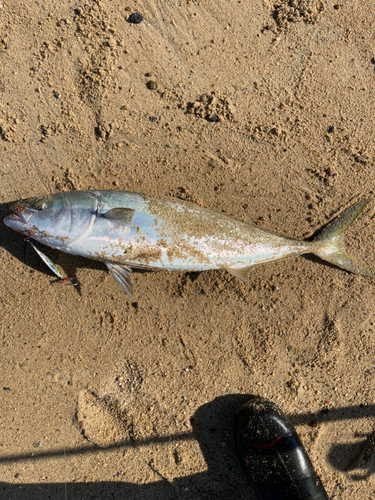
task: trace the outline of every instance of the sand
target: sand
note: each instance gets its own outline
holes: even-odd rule
[[[233,445],[232,420],[237,407],[255,393],[275,401],[294,422],[331,499],[374,499],[375,298],[374,279],[359,277],[309,258],[292,258],[255,268],[247,284],[222,271],[198,273],[138,273],[134,275],[135,297],[130,300],[101,264],[44,249],[67,276],[77,276],[81,289],[59,285],[23,236],[1,225],[0,302],[1,326],[0,386],[0,497],[6,499],[238,499],[253,498],[238,464]],[[375,179],[375,64],[374,41],[375,13],[372,1],[278,0],[130,0],[34,1],[2,0],[0,4],[0,86],[1,216],[5,218],[13,201],[68,189],[119,189],[184,199],[295,238],[307,238],[355,201],[373,196]],[[346,242],[352,252],[374,266],[375,203],[371,203],[349,232]],[[126,18],[136,11],[144,17],[140,24],[130,24]]]

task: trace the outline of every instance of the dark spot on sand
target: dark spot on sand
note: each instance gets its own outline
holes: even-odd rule
[[[146,87],[150,90],[156,90],[157,88],[157,83],[154,81],[149,81],[146,83]]]
[[[139,12],[136,12],[132,14],[127,18],[127,22],[128,22],[132,24],[139,24],[143,21],[143,17],[142,16]]]

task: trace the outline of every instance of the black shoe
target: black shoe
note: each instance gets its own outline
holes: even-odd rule
[[[293,426],[277,405],[271,402],[258,397],[251,400],[238,409],[236,416],[235,429],[238,455],[247,478],[258,497],[263,500],[329,500],[327,495]]]

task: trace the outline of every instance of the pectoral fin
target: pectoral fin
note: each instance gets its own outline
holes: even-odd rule
[[[110,219],[116,222],[127,224],[131,224],[135,210],[127,208],[114,208],[103,214],[101,215],[105,218]]]
[[[237,278],[245,282],[247,282],[249,279],[250,272],[252,271],[254,267],[257,267],[255,265],[251,265],[243,268],[237,269],[226,269],[228,272]]]
[[[124,265],[115,264],[107,262],[106,261],[106,265],[113,277],[117,282],[130,297],[133,298],[133,286],[131,276],[131,268]]]

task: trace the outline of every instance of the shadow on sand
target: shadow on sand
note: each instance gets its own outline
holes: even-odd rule
[[[247,395],[229,395],[220,397],[198,408],[192,418],[193,432],[160,437],[142,441],[127,441],[105,448],[100,448],[90,445],[80,448],[40,452],[21,455],[0,456],[0,465],[18,462],[36,461],[47,458],[52,459],[64,456],[81,455],[103,451],[109,453],[115,449],[137,448],[146,447],[152,444],[195,439],[199,442],[208,470],[204,472],[176,479],[171,482],[161,477],[160,481],[141,485],[124,482],[21,484],[0,483],[0,497],[9,500],[67,500],[112,499],[152,500],[199,499],[237,500],[254,499],[241,471],[234,448],[234,439],[232,435],[233,417],[237,408],[251,397]],[[342,471],[351,472],[367,463],[367,473],[363,475],[354,475],[350,478],[357,481],[365,479],[375,472],[372,458],[374,434],[367,436],[358,436],[360,440],[349,444],[336,443],[332,445],[327,458],[332,466]],[[323,423],[345,420],[371,418],[375,416],[375,405],[360,405],[327,410],[323,410],[318,413],[306,413],[288,416],[295,425],[308,424],[312,422]]]

